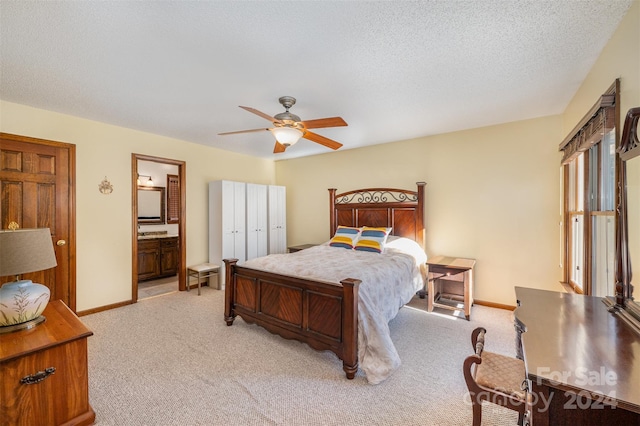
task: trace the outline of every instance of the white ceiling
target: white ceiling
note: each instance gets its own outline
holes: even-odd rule
[[[350,126],[314,131],[343,143],[347,149],[562,113],[633,0],[570,0],[375,1],[8,1],[0,1],[0,99],[265,158],[284,159],[329,152],[328,148],[303,139],[284,154],[272,155],[274,138],[267,132],[218,137],[219,132],[270,127],[270,122],[237,107],[249,106],[271,115],[284,111],[277,98],[286,94],[299,100],[290,111],[307,120],[341,115]]]

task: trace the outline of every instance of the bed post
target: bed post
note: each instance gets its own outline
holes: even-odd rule
[[[223,259],[225,266],[225,293],[224,316],[227,326],[231,326],[236,316],[233,307],[235,303],[234,299],[235,289],[235,266],[239,259]]]
[[[343,298],[344,304],[342,324],[343,324],[343,369],[348,379],[353,379],[358,369],[358,356],[357,352],[358,330],[358,291],[361,280],[349,278],[341,281],[343,288]]]
[[[330,234],[329,238],[332,238],[335,233],[336,229],[335,201],[336,189],[337,188],[330,188],[329,191],[329,196],[330,214],[329,219],[330,217]]]
[[[419,213],[417,219],[416,224],[418,235],[417,234],[418,242],[424,251],[425,248],[425,238],[424,215],[424,192],[426,184],[425,182],[417,182],[417,212]]]

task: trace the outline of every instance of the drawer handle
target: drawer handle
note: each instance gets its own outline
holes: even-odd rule
[[[47,367],[44,371],[40,371],[34,374],[23,377],[20,381],[23,384],[34,384],[42,381],[52,374],[56,371],[55,367]]]

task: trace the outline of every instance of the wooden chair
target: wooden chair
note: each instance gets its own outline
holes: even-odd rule
[[[519,412],[518,424],[523,425],[527,394],[522,388],[526,377],[524,362],[520,359],[484,351],[484,341],[486,329],[479,327],[472,332],[471,340],[475,353],[466,358],[463,365],[463,371],[473,407],[473,426],[480,426],[482,418],[482,401],[487,401]]]

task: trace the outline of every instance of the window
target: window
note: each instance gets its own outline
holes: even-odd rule
[[[568,165],[567,175],[568,181],[568,198],[567,200],[568,210],[566,214],[570,226],[567,227],[569,233],[568,238],[570,242],[569,247],[570,252],[568,265],[569,271],[569,282],[576,291],[583,292],[584,262],[584,207],[583,203],[584,199],[584,155],[581,153],[573,160]]]
[[[167,174],[167,223],[169,224],[180,223],[180,190],[179,179],[178,175]]]
[[[615,128],[604,135],[601,141],[590,149],[590,178],[589,183],[591,190],[590,196],[591,210],[591,229],[592,263],[591,268],[592,285],[590,294],[596,296],[603,297],[614,294],[615,229],[615,164],[616,158],[615,147]]]
[[[619,91],[617,80],[594,106],[561,144],[560,149],[563,153],[564,206],[563,257],[563,281],[571,286],[576,292],[603,297],[614,295],[615,233],[615,205],[616,183],[616,95]]]

